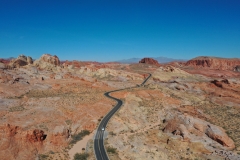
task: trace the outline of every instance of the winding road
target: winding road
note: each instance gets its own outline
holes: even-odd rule
[[[116,90],[111,91],[107,92],[104,94],[105,96],[114,100],[118,102],[117,103],[115,107],[102,119],[97,129],[97,131],[95,135],[94,144],[94,146],[95,156],[97,160],[109,160],[109,159],[104,146],[104,137],[103,139],[105,129],[107,125],[107,124],[111,118],[122,105],[124,103],[121,100],[116,98],[109,95],[110,93],[119,91],[127,89],[140,87],[144,85],[151,76],[150,72],[149,75],[142,83],[143,84],[138,85],[134,87],[132,87]]]

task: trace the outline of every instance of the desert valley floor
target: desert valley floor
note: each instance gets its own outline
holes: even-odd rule
[[[79,148],[79,153],[86,152],[89,160],[94,160],[93,140],[95,131],[102,118],[115,106],[116,102],[104,96],[104,92],[135,86],[142,83],[150,72],[152,76],[145,85],[138,88],[128,89],[110,94],[124,101],[123,105],[110,121],[105,131],[105,147],[111,160],[152,160],[205,159],[240,159],[240,59],[225,59],[210,57],[198,57],[187,62],[174,62],[166,64],[160,64],[150,58],[146,58],[135,64],[105,63],[73,61],[60,62],[57,56],[52,56],[45,53],[40,59],[33,61],[31,57],[21,56],[10,61],[2,59],[0,61],[0,160],[6,160],[13,159],[22,160],[44,159],[49,160],[70,160],[69,150],[81,139],[75,138],[83,132],[91,135],[84,148]]]

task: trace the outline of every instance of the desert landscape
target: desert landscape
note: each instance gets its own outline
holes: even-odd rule
[[[128,160],[143,159],[217,159],[240,159],[240,74],[239,70],[240,59],[233,59],[210,57],[197,57],[186,62],[174,62],[162,64],[151,58],[143,58],[139,63],[129,64],[123,64],[114,62],[108,63],[76,61],[61,61],[58,57],[47,54],[43,54],[39,59],[34,60],[29,56],[22,55],[12,59],[0,59],[0,138],[0,160],[15,159],[19,160],[36,159],[42,160],[61,159],[73,159],[76,152],[90,160],[95,159],[93,142],[97,127],[102,118],[115,106],[116,102],[104,96],[105,92],[113,90],[128,88],[122,91],[111,93],[112,96],[123,100],[123,105],[111,119],[104,132],[104,143],[109,159],[124,159]],[[145,85],[135,88],[129,88],[142,83],[148,74],[152,75]]]
[[[222,0],[216,1],[203,0],[199,1],[187,0],[135,0],[108,1],[102,0],[71,1],[63,0],[52,1],[46,0],[0,0],[0,160],[240,160],[240,13],[239,9],[240,1],[235,0],[231,1]]]

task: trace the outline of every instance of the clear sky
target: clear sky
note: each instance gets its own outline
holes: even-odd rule
[[[110,61],[138,57],[136,58],[149,57],[160,57],[160,56],[172,58],[189,59],[198,56],[202,56],[233,57],[240,58],[240,0],[0,0],[0,58],[17,57],[20,53],[38,59],[43,53],[47,53],[58,56],[62,60],[81,60]]]

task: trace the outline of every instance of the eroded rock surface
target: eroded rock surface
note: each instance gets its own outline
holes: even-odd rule
[[[61,65],[59,60],[56,56],[44,55],[31,66],[32,59],[25,56],[19,56],[19,66],[11,69],[6,62],[0,71],[0,154],[0,159],[25,159],[43,159],[43,157],[50,159],[68,159],[68,149],[74,137],[83,130],[94,131],[102,118],[117,103],[105,97],[103,93],[107,91],[136,86],[142,82],[148,75],[147,73],[152,73],[152,76],[145,85],[138,88],[132,88],[119,92],[110,94],[124,100],[124,106],[117,112],[108,124],[106,129],[107,137],[107,145],[116,148],[117,154],[109,154],[110,159],[178,159],[182,158],[189,159],[237,159],[240,146],[239,135],[240,93],[239,72],[227,70],[216,70],[204,67],[196,69],[192,67],[186,66],[182,63],[177,65],[158,65],[141,63],[133,64],[126,64],[68,61]],[[86,150],[90,155],[89,159],[95,159],[92,147],[89,142]],[[23,60],[28,65],[20,65]]]

